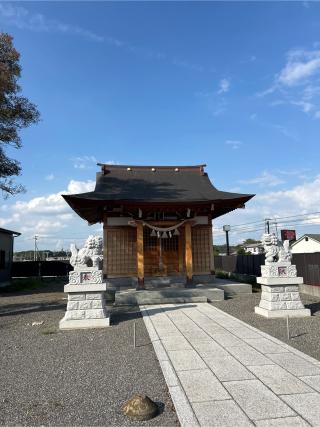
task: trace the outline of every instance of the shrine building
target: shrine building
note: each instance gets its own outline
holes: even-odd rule
[[[137,278],[139,289],[143,289],[145,277],[155,277],[180,276],[187,284],[193,281],[193,276],[210,275],[214,270],[212,231],[212,220],[238,208],[242,208],[254,195],[233,193],[216,190],[204,169],[206,165],[186,166],[137,166],[98,164],[101,168],[96,177],[96,186],[94,191],[79,194],[63,195],[64,199],[78,215],[90,224],[103,223],[104,237],[104,259],[103,263],[104,277],[109,279],[120,278]]]

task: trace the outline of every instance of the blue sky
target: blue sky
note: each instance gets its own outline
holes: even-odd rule
[[[219,244],[224,238],[220,228],[225,222],[234,225],[261,220],[266,217],[286,217],[302,214],[311,214],[295,225],[299,235],[305,232],[320,232],[320,207],[319,138],[320,118],[320,4],[312,2],[148,2],[129,3],[96,2],[1,2],[0,7],[0,30],[13,34],[15,47],[21,54],[23,94],[39,106],[42,122],[22,132],[23,149],[8,153],[22,162],[23,173],[19,180],[28,188],[26,193],[2,201],[0,209],[0,226],[23,232],[16,242],[16,250],[32,247],[32,235],[40,235],[39,248],[67,247],[74,238],[79,242],[89,234],[102,231],[100,225],[89,228],[62,200],[60,193],[86,191],[92,188],[98,161],[131,164],[191,164],[206,163],[210,178],[219,189],[258,194],[245,210],[239,210],[216,221],[213,240]],[[231,235],[231,242],[260,236],[261,230],[248,231],[235,227]],[[284,219],[280,225],[292,227],[289,219]]]

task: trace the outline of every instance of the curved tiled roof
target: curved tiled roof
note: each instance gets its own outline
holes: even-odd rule
[[[109,203],[154,204],[189,204],[220,203],[233,209],[238,205],[246,202],[251,199],[253,195],[233,193],[220,191],[213,186],[204,170],[205,165],[189,166],[141,166],[119,165],[101,165],[102,171],[97,174],[95,191],[80,194],[68,195],[62,195],[70,206],[82,217],[88,219],[85,210],[92,209],[96,206]],[[97,222],[96,218],[93,222]]]

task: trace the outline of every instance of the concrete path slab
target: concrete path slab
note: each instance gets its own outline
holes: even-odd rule
[[[320,426],[320,362],[259,330],[235,318],[208,304],[172,304],[140,307],[148,331],[174,403],[181,426],[220,426],[244,426],[271,427]]]
[[[232,398],[217,378],[210,369],[202,369],[204,370],[186,371],[182,371],[178,372],[178,376],[185,391],[191,403],[196,402],[211,401],[231,399]]]
[[[258,420],[272,418],[278,418],[296,415],[294,411],[280,399],[259,380],[247,380],[243,381],[236,381],[224,383],[227,389],[234,399],[248,416],[252,420]]]

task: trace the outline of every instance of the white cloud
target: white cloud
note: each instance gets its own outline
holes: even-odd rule
[[[63,240],[66,235],[70,235],[74,236],[75,242],[80,237],[89,235],[92,231],[88,229],[86,222],[80,219],[63,199],[61,194],[75,194],[94,190],[95,181],[81,181],[71,180],[68,185],[66,190],[44,196],[35,197],[27,201],[17,201],[11,205],[7,203],[7,208],[0,218],[0,226],[10,228],[23,234],[15,241],[19,248],[30,248],[30,239],[36,234],[40,236],[43,244],[42,249],[50,248],[56,240],[56,237]],[[69,245],[70,241],[65,243]]]
[[[277,171],[277,173],[287,176],[296,176],[302,179],[307,179],[306,172],[310,172],[310,168],[295,168],[297,169],[284,170],[282,169]]]
[[[228,214],[214,221],[214,243],[224,243],[225,237],[222,228],[223,224],[230,224],[231,228],[230,236],[231,242],[240,242],[249,237],[260,238],[264,228],[264,218],[277,218],[277,221],[279,229],[289,227],[298,231],[298,235],[302,235],[307,232],[312,232],[319,233],[320,216],[319,212],[320,200],[320,174],[314,178],[308,181],[285,190],[277,191],[265,191],[256,195],[252,200],[248,202],[245,209],[239,209]],[[283,218],[302,214],[307,216],[295,218]],[[232,227],[241,224],[247,224],[246,226],[232,228]],[[275,226],[272,224],[272,231],[276,231]]]
[[[263,97],[270,94],[275,92],[277,88],[277,86],[276,85],[272,85],[271,87],[263,91],[256,93],[256,96],[259,97]]]
[[[217,93],[220,94],[228,92],[230,88],[230,81],[228,79],[224,78],[220,80],[219,84],[219,88]]]
[[[318,45],[315,43],[313,49],[293,49],[288,52],[286,56],[286,62],[282,69],[275,75],[273,83],[268,89],[256,94],[259,97],[264,97],[267,95],[276,94],[278,98],[269,103],[272,106],[287,105],[293,105],[299,108],[304,113],[314,118],[318,118],[317,110],[320,111],[320,50]]]
[[[66,194],[74,194],[92,191],[94,190],[95,183],[96,182],[92,180],[84,181],[71,180],[68,185]]]
[[[58,215],[64,214],[70,212],[70,209],[62,197],[62,194],[75,194],[94,190],[95,182],[90,180],[85,182],[81,181],[71,180],[68,185],[67,190],[56,193],[51,194],[47,196],[36,197],[26,202],[24,201],[17,201],[11,208],[12,210],[20,215],[20,217],[27,214],[38,215]]]
[[[291,103],[294,105],[301,107],[301,109],[304,113],[308,113],[312,111],[315,107],[312,103],[304,101],[292,101]]]
[[[307,212],[311,210],[319,210],[320,196],[320,174],[313,181],[301,184],[289,190],[271,192],[264,195],[259,195],[258,200],[263,202],[270,206],[270,205],[279,206],[291,206],[296,212],[300,213]]]
[[[138,46],[108,35],[101,35],[76,25],[69,24],[47,18],[46,16],[40,13],[32,13],[26,8],[8,3],[2,2],[0,5],[0,23],[13,26],[21,30],[27,30],[35,32],[55,33],[64,35],[79,36],[91,41],[107,44],[115,48],[122,49],[135,55],[145,58],[160,61],[166,61],[171,64],[178,67],[200,72],[204,70],[204,67],[198,64],[194,64],[184,59],[173,58],[169,58],[167,54],[142,46]]]
[[[287,62],[285,66],[281,71],[278,77],[278,82],[283,85],[288,86],[293,86],[304,83],[311,77],[316,74],[320,72],[320,50],[307,50],[298,49],[290,51],[287,55]]]
[[[309,85],[307,85],[303,90],[302,98],[306,101],[309,101],[315,97],[320,95],[320,86],[311,84]]]
[[[225,113],[227,109],[226,106],[222,105],[220,106],[219,106],[212,111],[212,115],[216,117],[221,115]]]
[[[97,163],[97,159],[93,156],[82,156],[78,157],[75,157],[71,159],[73,163],[74,168],[79,169],[90,169]]]
[[[274,106],[272,107],[282,105],[286,103],[284,100],[278,99],[276,100],[275,100],[271,102],[270,101],[270,106]]]
[[[238,149],[242,143],[241,141],[237,140],[227,140],[226,139],[225,144],[230,146],[234,149]]]
[[[86,156],[82,156],[71,158],[71,160],[73,163],[74,168],[79,169],[84,169],[84,170],[96,168],[97,166],[98,161],[95,156],[90,156],[84,155]],[[102,163],[110,165],[114,165],[119,164],[119,162],[112,160],[103,161],[98,163]]]
[[[31,14],[26,8],[8,3],[0,3],[0,17],[4,19],[6,24],[10,24],[20,29],[24,29],[37,32],[51,32],[81,36],[94,41],[101,42],[105,40],[102,36],[77,26],[66,24],[55,20],[47,19],[43,14],[39,13]]]
[[[53,173],[49,174],[44,178],[49,181],[55,180],[54,179],[55,177]]]
[[[239,183],[244,184],[257,184],[261,186],[266,186],[271,187],[279,185],[284,183],[285,181],[282,179],[273,174],[268,172],[269,171],[264,171],[258,176],[254,178],[246,180],[240,180]]]

